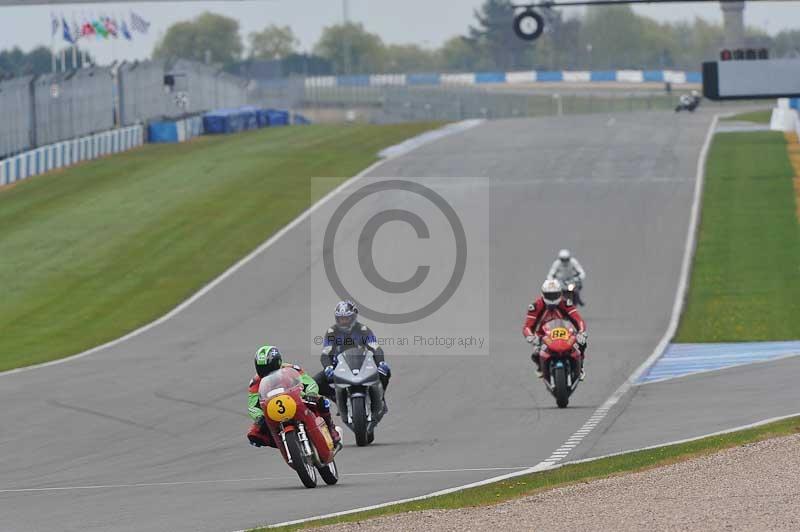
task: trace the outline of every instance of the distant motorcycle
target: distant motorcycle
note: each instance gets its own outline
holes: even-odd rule
[[[335,446],[326,423],[316,412],[316,404],[303,399],[301,395],[303,388],[299,373],[291,367],[284,367],[270,374],[261,380],[259,393],[267,424],[275,442],[281,442],[278,448],[289,466],[295,470],[304,486],[308,488],[317,487],[317,470],[327,485],[337,484],[339,475],[334,458],[342,445]]]
[[[582,288],[582,284],[579,278],[573,278],[561,282],[562,286],[562,294],[568,305],[585,306],[580,294]]]
[[[543,344],[539,354],[544,384],[554,397],[559,408],[566,408],[569,402],[569,398],[579,384],[582,365],[582,357],[577,344],[577,332],[575,327],[570,321],[561,319],[554,319],[543,324]]]
[[[354,347],[345,351],[339,356],[333,378],[335,388],[337,405],[343,421],[354,433],[357,446],[365,446],[373,442],[375,436],[374,432],[377,425],[384,415],[384,391],[379,377],[378,368],[371,352],[360,347]]]
[[[694,112],[699,105],[702,98],[694,91],[690,94],[684,94],[680,96],[679,103],[675,108],[675,112],[685,111]]]

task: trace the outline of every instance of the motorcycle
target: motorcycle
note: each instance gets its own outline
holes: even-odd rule
[[[336,395],[336,402],[343,421],[354,433],[357,446],[365,446],[373,442],[375,436],[374,431],[384,414],[384,391],[379,377],[378,368],[372,353],[360,347],[352,347],[339,355],[333,378]]]
[[[581,297],[580,292],[582,288],[582,284],[578,278],[575,278],[561,281],[562,287],[562,295],[566,300],[568,305],[575,305],[584,306],[584,303]]]
[[[566,408],[569,402],[569,398],[579,384],[582,365],[582,356],[577,345],[576,328],[569,320],[555,319],[547,322],[542,326],[543,334],[543,344],[539,353],[540,363],[543,374],[543,380],[548,390],[555,397],[558,408]]]
[[[303,385],[298,371],[290,367],[284,367],[263,378],[260,384],[259,393],[267,425],[275,442],[281,443],[278,447],[286,463],[295,470],[304,486],[313,489],[317,484],[317,470],[326,484],[332,485],[338,482],[339,474],[334,458],[342,445],[335,446],[327,425],[323,419],[316,413],[316,404],[302,398]]]
[[[685,111],[694,112],[699,105],[701,101],[701,99],[699,95],[693,93],[691,94],[686,94],[682,95],[679,99],[679,104],[675,107],[675,112]]]

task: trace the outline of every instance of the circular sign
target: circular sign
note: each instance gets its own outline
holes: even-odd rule
[[[519,38],[528,41],[533,41],[540,37],[544,29],[545,24],[542,16],[533,10],[526,9],[515,17],[513,25],[515,33]]]

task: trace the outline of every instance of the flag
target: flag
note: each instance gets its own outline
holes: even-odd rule
[[[109,17],[104,17],[103,20],[105,29],[112,37],[116,38],[118,37],[117,26],[115,22]]]
[[[123,19],[121,23],[121,31],[124,37],[128,40],[132,40],[132,36],[124,19]]]
[[[57,17],[52,13],[51,14],[51,36],[55,36],[58,32],[59,28],[59,21]]]
[[[106,38],[107,40],[108,36],[108,33],[103,24],[98,19],[97,21],[93,21],[92,24],[95,30],[98,37]]]
[[[88,37],[93,35],[96,33],[93,25],[88,21],[85,20],[82,26],[81,27],[81,35],[85,37]]]
[[[82,35],[81,29],[79,25],[77,23],[74,17],[73,16],[71,27],[71,32],[73,37],[76,43],[79,40]]]
[[[141,17],[135,13],[131,12],[131,25],[134,30],[139,32],[143,34],[146,34],[150,25],[150,23],[145,20]]]
[[[63,35],[63,39],[68,42],[72,44],[76,43],[75,42],[75,41],[72,35],[71,36],[70,28],[65,19],[62,16]]]

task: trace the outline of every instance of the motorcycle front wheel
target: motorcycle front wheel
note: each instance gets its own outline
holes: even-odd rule
[[[559,366],[554,369],[554,377],[555,385],[554,389],[557,406],[560,408],[566,408],[569,401],[569,388],[567,384],[566,368],[563,366]]]
[[[318,468],[318,470],[323,479],[325,483],[329,485],[333,485],[337,483],[339,479],[338,470],[336,466],[335,461],[331,461],[330,463],[324,466]]]
[[[365,397],[362,396],[358,397],[353,397],[351,402],[352,406],[352,411],[353,429],[355,436],[357,446],[365,446],[369,444],[369,440],[367,430],[367,419]]]
[[[315,488],[317,485],[317,477],[315,467],[307,462],[303,453],[301,445],[296,431],[285,432],[286,443],[289,454],[292,460],[292,465],[304,486],[308,488]]]

